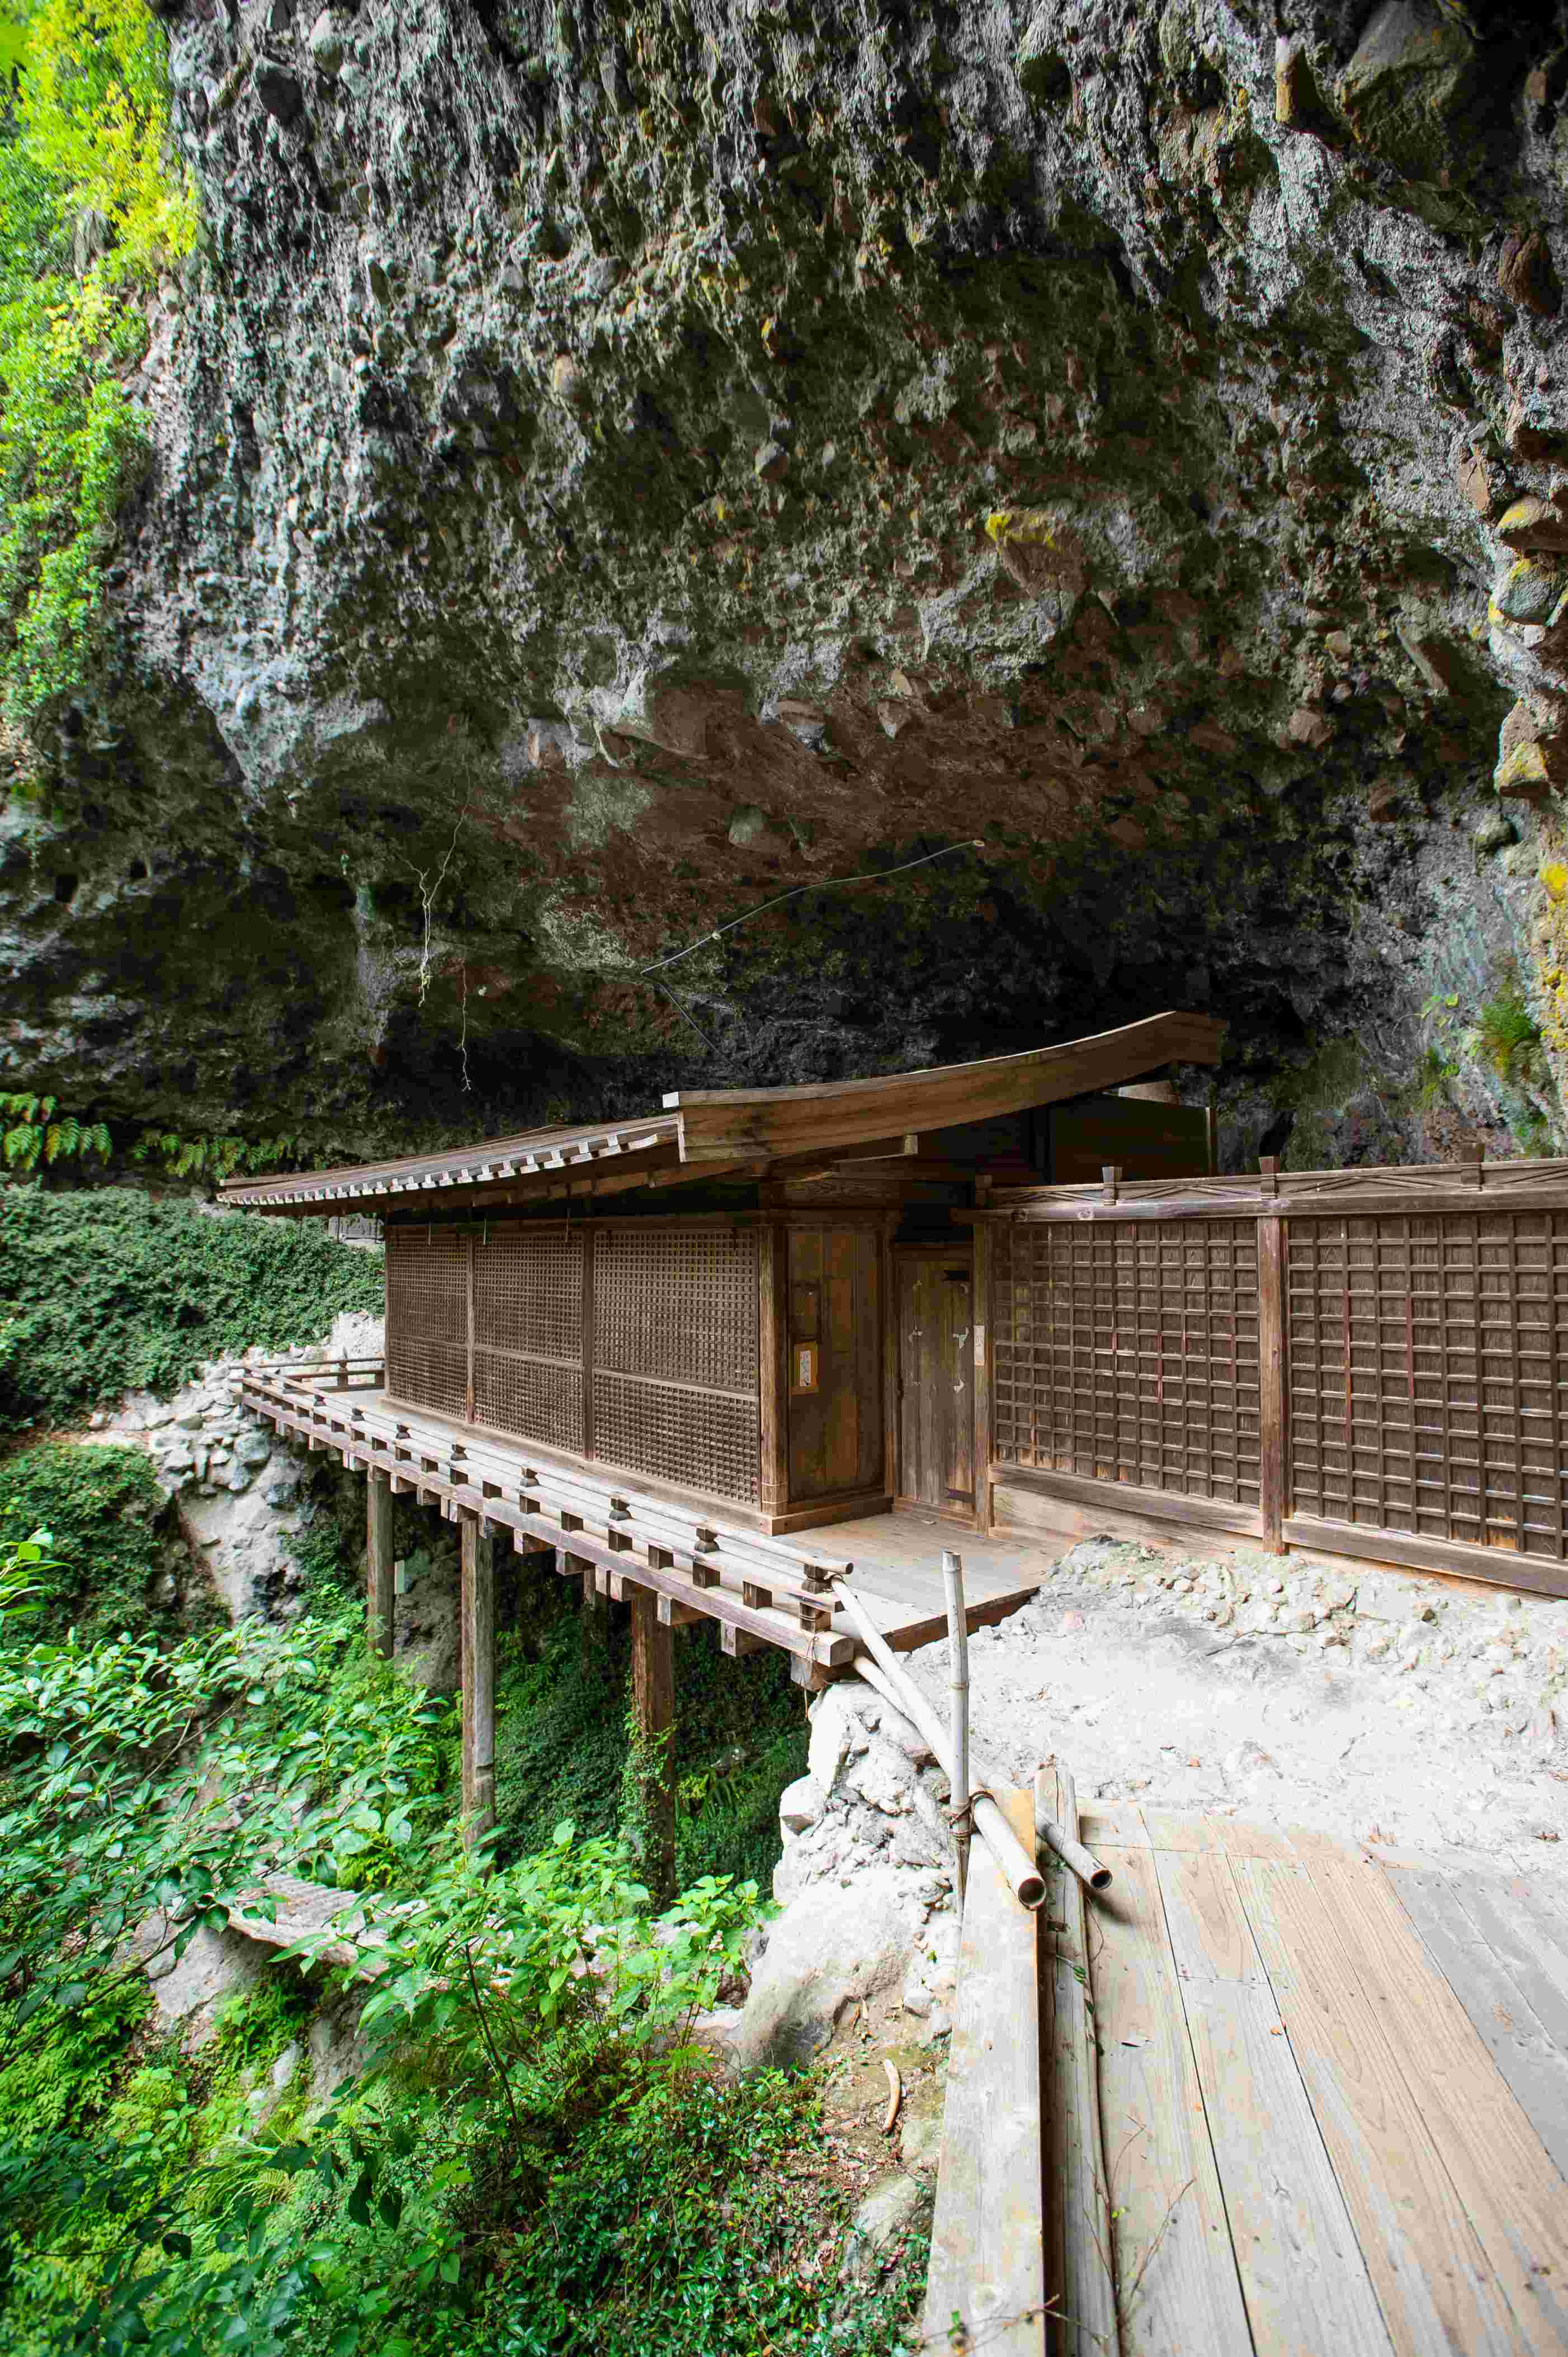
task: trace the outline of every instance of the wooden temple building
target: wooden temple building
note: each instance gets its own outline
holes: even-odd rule
[[[466,1801],[482,1821],[494,1786],[489,1702],[494,1534],[545,1548],[593,1592],[632,1600],[639,1710],[650,1732],[669,1723],[671,1627],[714,1619],[727,1652],[780,1644],[809,1687],[854,1658],[831,1586],[850,1572],[894,1645],[923,1643],[943,1625],[939,1559],[943,1531],[969,1528],[968,1597],[975,1621],[1013,1610],[1036,1586],[1036,1549],[990,1542],[992,1427],[984,1206],[997,1188],[1066,1184],[1113,1168],[1131,1180],[1181,1182],[1214,1170],[1213,1114],[1152,1083],[1167,1069],[1216,1063],[1224,1026],[1203,1015],[1170,1013],[1098,1036],[978,1061],[858,1081],[773,1089],[679,1092],[646,1119],[561,1127],[380,1164],[226,1185],[225,1203],[289,1219],[378,1215],[387,1247],[385,1366],[248,1371],[243,1396],[258,1414],[369,1474],[370,1611],[384,1644],[392,1618],[391,1498],[399,1491],[435,1504],[464,1527]]]

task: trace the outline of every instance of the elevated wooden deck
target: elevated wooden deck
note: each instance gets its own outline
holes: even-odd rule
[[[956,2308],[978,2347],[1011,2357],[1511,2357],[1568,2349],[1568,1885],[1504,1877],[1475,1864],[1374,1856],[1312,1834],[1127,1807],[1087,1812],[1079,1831],[1115,1876],[1079,1929],[1076,1886],[1053,1885],[1038,1934],[1038,2013],[1017,1988],[976,2044],[961,1984],[1037,1934],[1005,1920],[977,1944],[966,1922],[938,2213],[926,2346],[943,2346]],[[992,2183],[970,2156],[975,2122],[1036,2088],[1044,2196],[1036,2225],[1017,2181]],[[1013,2264],[997,2262],[997,2220],[1010,2205]]]
[[[925,1512],[874,1515],[777,1538],[728,1523],[705,1508],[553,1456],[533,1447],[385,1399],[380,1361],[360,1360],[335,1365],[246,1368],[239,1380],[242,1405],[277,1429],[338,1455],[350,1470],[385,1475],[393,1494],[415,1496],[452,1521],[470,1519],[485,1533],[506,1528],[521,1549],[553,1550],[558,1571],[591,1577],[598,1591],[618,1599],[640,1589],[657,1596],[660,1620],[675,1626],[703,1619],[717,1622],[725,1652],[741,1654],[768,1643],[790,1654],[799,1682],[813,1686],[848,1670],[862,1647],[832,1592],[831,1580],[847,1576],[891,1646],[905,1652],[946,1632],[940,1552],[955,1541],[955,1526]],[[956,1537],[963,1554],[969,1626],[978,1628],[1009,1616],[1035,1594],[1047,1566],[1030,1546],[988,1540],[964,1528]]]

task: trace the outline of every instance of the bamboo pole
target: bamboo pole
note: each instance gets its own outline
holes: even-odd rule
[[[832,1584],[872,1658],[856,1662],[857,1672],[915,1725],[951,1782],[955,1769],[948,1737],[940,1717],[897,1661],[855,1593],[838,1580]],[[989,1792],[982,1789],[972,1795],[972,1814],[974,1829],[986,1843],[1022,1906],[1037,1910],[1045,1899],[1045,1883],[1035,1859],[1031,1858]]]
[[[1047,1784],[1047,1770],[1043,1767],[1036,1771],[1035,1782],[1035,1818],[1036,1840],[1051,1849],[1086,1887],[1098,1892],[1111,1886],[1112,1872],[1048,1814],[1045,1799]]]
[[[966,1620],[961,1558],[955,1551],[943,1550],[942,1562],[949,1630],[951,1747],[953,1759],[950,1800],[955,1832],[958,1895],[961,1912],[966,1890],[971,1837],[968,1816],[970,1794],[969,1737],[969,1685]]]

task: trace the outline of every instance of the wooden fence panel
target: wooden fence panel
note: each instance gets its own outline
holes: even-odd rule
[[[1564,1559],[1564,1405],[1559,1377],[1568,1300],[1568,1211],[1513,1210],[1291,1219],[1289,1229],[1291,1505],[1295,1512],[1443,1542],[1466,1544],[1561,1560]]]
[[[1257,1507],[1262,1487],[1258,1245],[1252,1220],[999,1224],[993,1235],[991,1339],[995,1461]]]
[[[1108,1511],[1235,1529],[1235,1506],[1256,1507],[1264,1539],[1455,1571],[1554,1594],[1568,1589],[1568,1165],[1476,1163],[1435,1168],[1297,1174],[1190,1183],[1180,1194],[1145,1187],[1131,1206],[1109,1172],[1099,1197],[1081,1189],[1019,1189],[990,1224],[993,1477],[1073,1500],[1079,1511],[1102,1499]]]

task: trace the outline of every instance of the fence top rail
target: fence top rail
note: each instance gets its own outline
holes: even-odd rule
[[[1109,1168],[1100,1182],[1068,1186],[1018,1185],[995,1188],[974,1214],[956,1213],[954,1218],[1013,1222],[1122,1220],[1144,1218],[1255,1217],[1383,1211],[1415,1215],[1446,1210],[1568,1209],[1568,1157],[1487,1162],[1477,1156],[1460,1162],[1286,1173],[1266,1162],[1255,1175],[1182,1179],[1128,1180]]]

